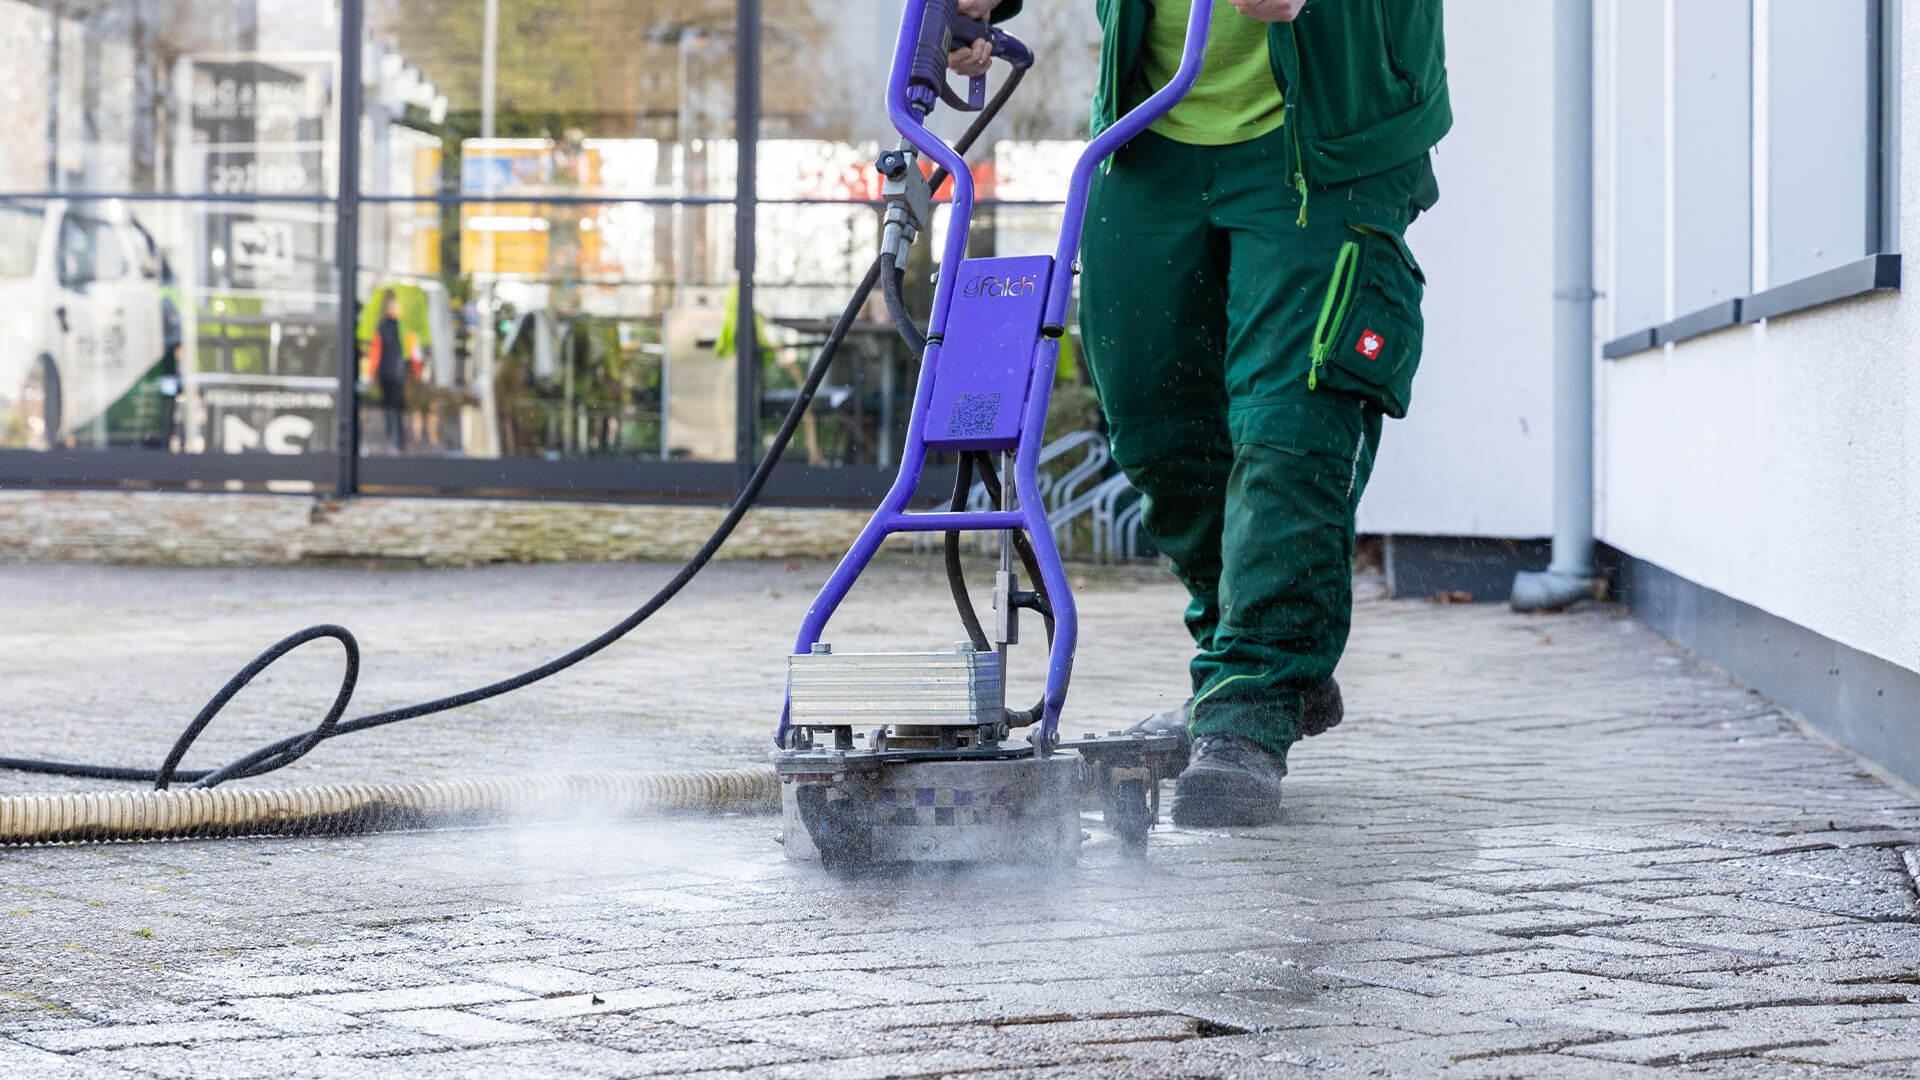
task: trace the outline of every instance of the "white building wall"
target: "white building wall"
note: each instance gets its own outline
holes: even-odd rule
[[[1424,352],[1407,419],[1387,423],[1376,470],[1359,512],[1361,532],[1533,539],[1551,533],[1552,467],[1552,5],[1532,0],[1451,0],[1445,11],[1447,62],[1455,124],[1433,157],[1442,199],[1409,230],[1409,242],[1426,274]]]
[[[1920,282],[1909,259],[1906,292],[1848,301],[1598,364],[1598,536],[1621,550],[1857,649],[1911,669],[1920,669],[1920,294]],[[1900,135],[1900,210],[1907,236],[1920,235],[1920,138],[1909,122]],[[1920,118],[1920,19],[1907,18],[1901,48],[1901,113]],[[1603,97],[1598,174],[1607,177],[1613,151]],[[1776,150],[1793,131],[1765,132]],[[1612,247],[1604,230],[1597,248],[1603,263]],[[1598,325],[1615,325],[1604,299]]]

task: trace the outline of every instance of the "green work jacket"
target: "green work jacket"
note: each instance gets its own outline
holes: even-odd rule
[[[1450,129],[1452,118],[1445,71],[1441,0],[1310,0],[1293,23],[1271,23],[1268,33],[1272,75],[1284,98],[1295,155],[1293,175],[1286,179],[1297,186],[1328,186],[1383,172],[1422,156]],[[1123,102],[1138,76],[1147,23],[1154,13],[1149,0],[1094,0],[1103,31],[1100,74],[1092,107],[1091,130],[1096,135],[1116,122]],[[992,13],[995,23],[1018,14],[1023,0],[1003,0]]]

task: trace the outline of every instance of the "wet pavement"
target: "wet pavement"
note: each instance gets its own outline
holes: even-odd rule
[[[1920,1075],[1920,805],[1745,690],[1612,609],[1528,619],[1495,608],[1367,600],[1340,673],[1351,710],[1344,726],[1295,750],[1284,824],[1264,830],[1154,832],[1145,861],[1125,858],[1094,816],[1080,866],[843,882],[783,860],[769,817],[609,821],[357,837],[49,847],[0,851],[0,1076],[475,1076],[1540,1077]],[[14,717],[0,752],[151,763],[202,699],[262,645],[310,621],[345,621],[367,647],[362,706],[386,707],[541,661],[615,619],[669,569],[628,565],[443,571],[187,571],[1,566],[0,682]],[[271,783],[736,764],[763,757],[791,630],[824,569],[812,563],[721,565],[659,623],[541,690],[330,744]],[[1179,592],[1151,575],[1092,575],[1080,589],[1086,621],[1073,705],[1080,729],[1114,726],[1179,696]],[[939,647],[951,637],[943,581],[926,565],[877,570],[832,635],[838,647]],[[188,764],[213,762],[302,727],[331,694],[330,645],[235,702]],[[87,786],[0,773],[0,793]]]

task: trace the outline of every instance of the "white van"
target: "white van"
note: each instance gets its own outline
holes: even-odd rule
[[[110,440],[106,412],[151,374],[170,344],[164,323],[163,257],[120,200],[53,200],[0,202],[0,446],[44,449],[76,441],[105,446]]]

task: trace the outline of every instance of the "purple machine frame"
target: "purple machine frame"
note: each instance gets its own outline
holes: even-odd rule
[[[1182,63],[1173,80],[1092,140],[1073,167],[1056,255],[968,260],[964,256],[974,199],[974,180],[962,156],[923,126],[937,96],[926,90],[927,68],[942,41],[929,31],[955,19],[954,0],[906,0],[888,85],[889,117],[910,146],[952,174],[951,211],[940,266],[960,269],[939,276],[899,473],[877,511],[819,592],[802,622],[793,653],[809,654],[833,614],[890,533],[1024,529],[1032,543],[1056,621],[1037,747],[1042,754],[1052,751],[1078,639],[1076,608],[1039,489],[1037,466],[1071,291],[1076,261],[1093,173],[1109,155],[1171,109],[1185,95],[1200,73],[1213,4],[1192,3]],[[929,450],[1014,450],[1014,487],[1019,509],[970,512],[907,512]],[[783,711],[775,742],[785,748],[790,727],[789,710]],[[936,78],[945,81],[943,61]]]

